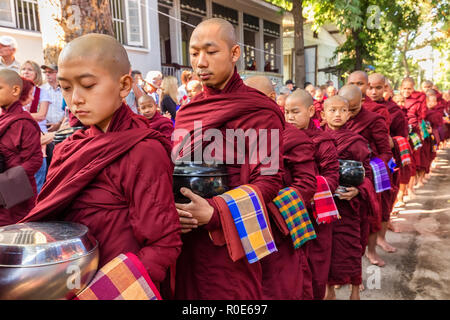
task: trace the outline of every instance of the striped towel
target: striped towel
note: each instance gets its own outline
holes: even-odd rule
[[[409,135],[409,137],[413,145],[414,150],[417,150],[422,147],[422,143],[420,138],[418,134],[414,132],[411,132]]]
[[[430,135],[429,131],[430,127],[431,127],[427,121],[423,120],[422,119],[420,126],[421,131],[422,133],[422,137],[425,139],[429,137],[430,137]]]
[[[385,164],[381,159],[374,157],[373,157],[370,162],[374,176],[374,185],[376,193],[380,193],[387,190],[390,190],[391,188],[390,180],[388,172]]]
[[[402,166],[404,167],[410,164],[411,164],[412,161],[409,149],[409,144],[406,138],[405,138],[401,136],[395,136],[394,138],[396,141],[399,147],[401,158]]]
[[[336,220],[341,219],[336,205],[334,201],[332,193],[325,178],[321,176],[316,176],[317,184],[317,189],[313,199],[312,205],[314,218],[316,219],[317,224],[326,223],[330,223]]]
[[[253,263],[274,252],[278,251],[268,226],[268,222],[263,211],[263,204],[257,195],[254,189],[249,185],[243,185],[218,196],[225,201],[231,213],[241,241],[244,250],[249,263]]]
[[[276,197],[273,201],[278,208],[285,221],[290,233],[293,243],[295,249],[299,248],[306,242],[316,238],[316,234],[313,226],[310,220],[309,215],[299,194],[292,188],[288,188],[281,189]]]
[[[94,278],[85,289],[74,298],[76,300],[162,300],[161,296],[150,278],[145,268],[137,257],[131,253],[121,254],[102,267],[96,274]]]

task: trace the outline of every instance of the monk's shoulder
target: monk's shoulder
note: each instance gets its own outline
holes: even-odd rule
[[[170,166],[170,159],[166,149],[163,144],[159,139],[152,138],[148,138],[139,142],[132,148],[128,152],[125,157],[122,158],[121,165],[125,166],[125,168],[130,167],[134,167],[147,175],[151,175],[152,172],[162,172],[167,171]]]

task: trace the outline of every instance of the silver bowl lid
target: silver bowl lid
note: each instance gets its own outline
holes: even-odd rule
[[[46,265],[64,262],[80,258],[92,252],[97,246],[97,241],[90,235],[87,227],[81,224],[71,222],[59,221],[53,222],[30,222],[11,225],[0,227],[0,267],[26,267]]]

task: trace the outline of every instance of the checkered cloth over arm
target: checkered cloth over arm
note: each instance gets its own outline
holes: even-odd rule
[[[312,201],[313,213],[314,217],[316,220],[317,224],[326,223],[330,223],[341,218],[339,214],[338,210],[333,198],[333,195],[326,180],[323,176],[316,176],[317,184],[317,189]]]
[[[275,243],[269,229],[267,220],[263,211],[264,209],[262,201],[250,185],[243,185],[219,196],[225,201],[231,213],[244,250],[249,263],[253,263],[277,250]]]
[[[422,143],[420,138],[418,134],[414,132],[411,132],[409,135],[409,137],[413,145],[415,151],[422,147]]]
[[[409,149],[409,144],[406,138],[401,136],[395,136],[394,139],[396,140],[399,147],[401,158],[402,166],[404,167],[410,164],[411,164],[412,161]]]
[[[295,249],[299,248],[306,242],[316,238],[316,234],[313,226],[310,220],[309,215],[300,196],[295,189],[288,187],[280,190],[277,196],[273,201],[279,210],[285,221],[290,233],[293,243]]]
[[[136,256],[130,252],[126,254],[121,254],[106,264],[97,272],[94,278],[85,289],[74,298],[76,300],[162,300],[161,296],[149,276],[145,268]]]
[[[390,190],[391,188],[390,180],[388,172],[385,164],[381,159],[374,157],[373,157],[370,162],[374,176],[374,185],[376,193],[380,193],[387,190]]]

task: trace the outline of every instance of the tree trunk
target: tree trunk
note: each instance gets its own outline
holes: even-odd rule
[[[409,48],[408,47],[408,40],[410,33],[409,31],[408,31],[405,36],[405,41],[403,47],[401,51],[402,61],[403,66],[405,69],[405,76],[408,77],[410,76],[410,71],[406,55]]]
[[[41,30],[44,52],[44,59],[46,64],[56,64],[60,52],[65,45],[72,40],[82,35],[90,33],[97,33],[108,34],[114,36],[112,22],[112,18],[109,5],[109,0],[38,0],[39,13],[41,24]]]
[[[303,88],[304,84],[306,80],[305,59],[304,38],[304,32],[303,28],[304,24],[304,19],[302,14],[303,6],[303,0],[293,0],[293,5],[291,13],[293,14],[294,22],[294,41],[295,63],[294,67],[295,69],[295,78],[294,82],[299,88]]]
[[[363,68],[363,57],[362,53],[363,47],[361,43],[361,41],[359,37],[359,33],[361,32],[361,29],[357,29],[359,30],[352,30],[353,40],[354,38],[355,44],[355,61],[354,70],[362,70]]]

